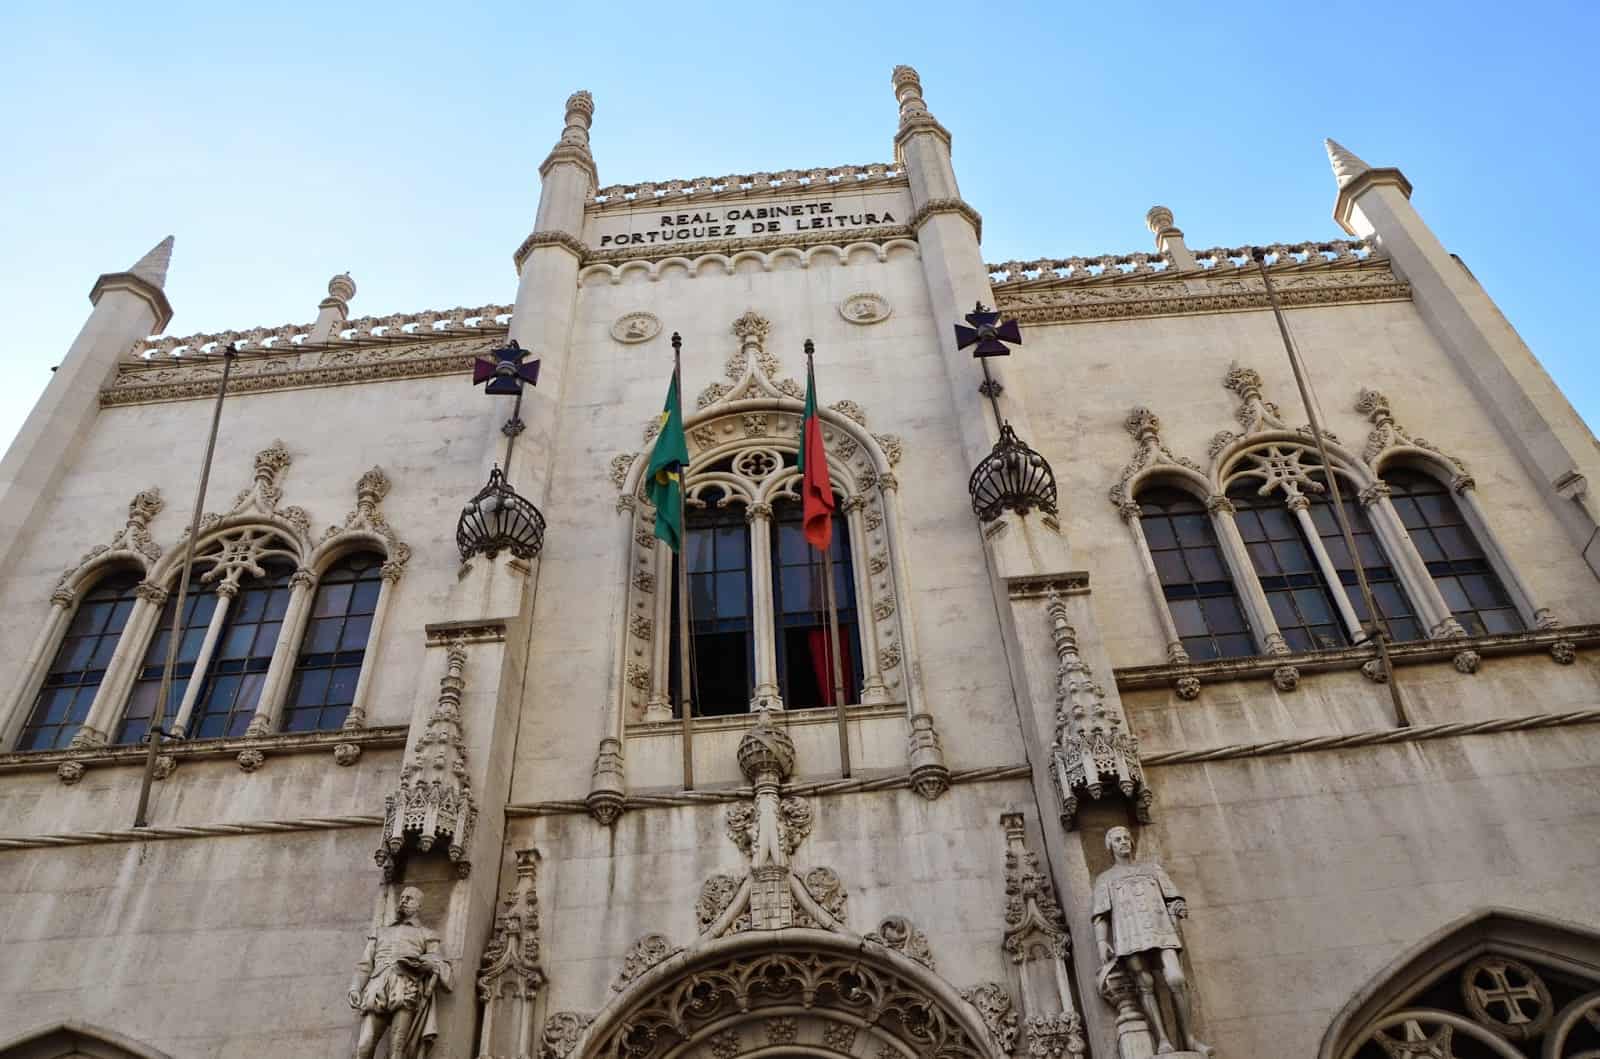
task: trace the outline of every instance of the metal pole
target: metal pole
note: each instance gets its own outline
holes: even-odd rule
[[[852,771],[848,739],[847,717],[833,563],[831,555],[833,535],[830,531],[829,545],[823,549],[826,606],[828,614],[830,673],[838,734],[842,777],[849,779]],[[814,348],[809,338],[805,344],[809,390],[815,395],[814,367],[813,362]],[[825,464],[822,470],[831,491],[831,474]],[[803,435],[801,442],[803,448],[807,444]]]
[[[1329,458],[1323,433],[1304,367],[1289,331],[1271,278],[1265,264],[1265,250],[1252,246],[1248,251],[1257,264],[1297,385],[1330,490],[1334,514],[1353,564],[1359,588],[1373,626],[1369,638],[1375,645],[1377,659],[1385,676],[1399,727],[1409,727],[1410,723],[1388,649],[1389,629],[1373,597],[1343,504],[1337,474]]]
[[[148,747],[134,823],[135,828],[148,827],[147,813],[158,750],[162,736],[161,729],[169,703],[186,599],[191,578],[192,566],[219,427],[222,408],[232,367],[238,352],[231,344],[223,353],[224,367],[214,408],[182,564],[167,653],[157,697],[146,737]]]
[[[679,659],[678,700],[681,716],[681,732],[684,790],[694,790],[692,702],[686,691],[690,684],[690,633],[687,559],[686,486],[687,466],[679,465],[679,549],[675,559],[677,571],[679,643]],[[674,393],[677,405],[674,411],[682,425],[681,338],[675,331],[672,337],[674,356]]]

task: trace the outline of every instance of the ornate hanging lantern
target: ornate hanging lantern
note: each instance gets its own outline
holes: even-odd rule
[[[1048,514],[1056,514],[1057,485],[1052,470],[1043,456],[1020,440],[1008,422],[1002,422],[999,439],[990,454],[980,462],[969,480],[969,490],[974,511],[982,522],[993,521],[1007,508],[1023,516],[1036,508]]]
[[[985,379],[978,389],[989,398],[1000,436],[991,453],[979,463],[968,482],[974,512],[983,523],[995,520],[1007,509],[1024,516],[1036,508],[1050,515],[1056,515],[1057,488],[1052,469],[1042,455],[1024,443],[1000,412],[998,398],[1003,389],[988,369],[988,357],[1010,356],[1010,345],[1022,344],[1021,332],[1015,320],[1002,320],[1000,313],[979,303],[965,318],[969,326],[955,325],[958,350],[973,347],[973,356],[978,359]]]
[[[506,481],[497,464],[492,470],[487,484],[464,508],[458,524],[456,537],[459,551],[464,562],[479,553],[493,559],[504,549],[519,559],[530,560],[537,556],[542,546],[546,520],[533,504],[515,492]]]

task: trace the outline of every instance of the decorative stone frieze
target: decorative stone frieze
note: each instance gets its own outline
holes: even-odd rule
[[[1046,605],[1057,655],[1055,737],[1051,750],[1052,773],[1061,801],[1062,824],[1073,829],[1081,797],[1097,800],[1115,791],[1131,801],[1140,820],[1149,821],[1153,794],[1147,786],[1139,759],[1137,737],[1130,732],[1118,706],[1106,702],[1104,690],[1093,681],[1092,670],[1079,654],[1076,632],[1069,623],[1065,601],[1053,594]]]
[[[374,856],[386,880],[392,879],[399,862],[409,849],[426,854],[439,844],[463,878],[471,868],[467,853],[478,813],[468,777],[460,707],[467,656],[466,647],[458,640],[449,647],[446,673],[440,682],[440,695],[425,728],[402,769],[398,789],[386,796],[383,840]]]

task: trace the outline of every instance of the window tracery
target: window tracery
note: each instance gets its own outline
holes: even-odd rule
[[[1290,428],[1278,407],[1265,398],[1259,373],[1234,363],[1223,384],[1240,398],[1235,416],[1243,431],[1222,430],[1211,439],[1207,469],[1174,454],[1160,438],[1160,420],[1149,409],[1135,408],[1124,424],[1136,442],[1135,453],[1109,494],[1128,525],[1152,589],[1173,663],[1250,653],[1241,637],[1248,634],[1261,654],[1330,649],[1364,641],[1374,623],[1356,586],[1358,561],[1392,640],[1446,638],[1520,631],[1548,612],[1539,611],[1494,541],[1472,492],[1474,483],[1464,464],[1397,425],[1384,394],[1362,389],[1356,407],[1375,424],[1359,459],[1324,430],[1332,467],[1324,467],[1308,428]],[[1357,554],[1350,556],[1333,510],[1328,474],[1336,474]],[[1455,660],[1463,673],[1476,670],[1477,656],[1465,649]],[[1195,521],[1201,496],[1210,519],[1209,535]],[[1192,682],[1179,691],[1191,698],[1199,689]],[[1242,621],[1230,613],[1230,588]]]
[[[283,504],[283,477],[293,460],[281,441],[256,454],[252,484],[236,496],[228,512],[204,515],[179,634],[171,703],[163,725],[191,738],[254,736],[285,730],[363,726],[371,667],[364,665],[410,553],[379,509],[390,483],[380,467],[367,471],[357,483],[355,509],[313,543],[305,510]],[[111,730],[118,744],[144,740],[153,717],[170,640],[185,541],[164,552],[151,538],[147,524],[162,506],[157,490],[135,496],[126,527],[64,574],[52,599],[54,611],[27,664],[34,678],[22,685],[6,712],[27,734],[14,742],[18,749],[53,749],[70,737],[72,747],[100,745]],[[360,747],[341,744],[334,757],[343,765],[357,760]],[[242,768],[260,765],[260,751],[246,750],[239,755]],[[20,700],[37,706],[27,718],[18,718]],[[69,624],[69,612],[82,594],[85,604]],[[46,683],[51,694],[34,702]],[[319,570],[328,583],[317,592]]]
[[[738,637],[724,646],[728,664],[719,673],[744,686],[743,696],[709,684],[713,667],[698,663],[701,700],[694,701],[697,714],[829,705],[833,692],[817,686],[813,656],[822,628],[820,557],[803,555],[797,536],[798,474],[795,467],[801,425],[801,389],[791,380],[773,381],[778,359],[762,346],[771,327],[752,312],[733,325],[741,349],[726,365],[730,383],[713,383],[685,425],[691,461],[685,480],[689,570],[696,637]],[[830,471],[839,505],[833,552],[848,703],[885,703],[906,697],[899,664],[904,633],[895,599],[897,571],[891,561],[887,496],[895,488],[889,452],[864,426],[865,413],[849,400],[821,413]],[[675,714],[674,590],[654,590],[675,583],[672,554],[649,533],[654,514],[640,487],[651,432],[646,428],[646,453],[630,457],[622,474],[629,548],[624,660],[619,664],[621,715],[627,722],[667,720]],[[895,456],[901,451],[898,439],[885,435]]]

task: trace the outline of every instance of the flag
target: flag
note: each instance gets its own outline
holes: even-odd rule
[[[647,471],[646,496],[656,508],[654,535],[667,542],[674,552],[681,551],[683,530],[682,521],[682,470],[689,463],[678,386],[678,376],[675,370],[660,419],[660,426]]]
[[[816,549],[826,551],[831,543],[831,521],[836,502],[832,491],[822,433],[822,426],[817,414],[814,373],[808,364],[808,379],[802,430],[802,439],[797,464],[802,476],[803,522],[805,539]]]

